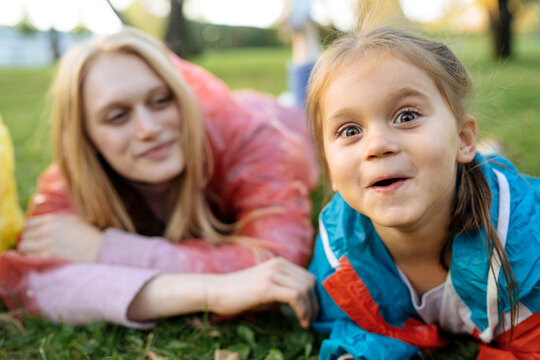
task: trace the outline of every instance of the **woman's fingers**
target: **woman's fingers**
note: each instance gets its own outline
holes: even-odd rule
[[[50,246],[44,235],[44,222],[37,218],[35,219],[31,219],[26,222],[24,226],[23,232],[21,234],[21,240],[17,246],[17,250],[25,255],[45,255]]]
[[[42,246],[47,245],[42,241],[48,238],[50,216],[46,215],[29,219],[25,222],[21,236],[21,243],[27,243],[42,242]]]
[[[316,320],[315,319],[319,311],[319,304],[316,293],[315,288],[315,284],[314,284],[312,289],[310,290],[309,294],[309,298],[311,306],[312,312],[311,310],[310,321]],[[315,279],[313,275],[314,283],[315,283]]]
[[[274,268],[274,270],[280,271],[303,280],[304,281],[310,281],[314,278],[312,274],[307,271],[306,269],[291,262],[285,259],[280,257],[276,257],[267,261],[268,264]]]
[[[318,306],[314,288],[315,280],[314,276],[305,269],[281,258],[274,258],[248,269],[224,275],[219,282],[208,287],[207,302],[210,310],[225,315],[234,314],[276,302],[289,304],[295,313],[303,327],[307,328],[318,312]]]
[[[23,254],[64,258],[64,259],[79,262],[95,262],[98,258],[103,240],[103,233],[98,229],[84,221],[76,215],[68,214],[53,215],[49,214],[35,217],[27,220],[21,234],[21,241],[17,249]]]
[[[306,328],[309,327],[312,312],[309,298],[307,294],[303,294],[296,289],[284,286],[276,285],[273,290],[273,294],[274,300],[278,302],[283,303],[289,304],[295,313],[302,327]]]
[[[54,221],[63,219],[64,218],[70,217],[73,215],[53,215],[47,214],[49,215],[42,215],[30,218],[25,221],[24,226],[24,232],[35,230],[38,230],[43,228],[48,224]]]
[[[303,327],[307,327],[310,321],[314,319],[318,311],[318,305],[314,289],[315,283],[315,277],[305,269],[283,259],[275,259],[273,264],[270,264],[271,272],[270,280],[276,285],[276,289],[281,291],[273,294],[278,294],[283,297],[275,300],[280,302],[289,303],[297,315]]]
[[[18,244],[17,249],[18,251],[27,256],[49,256],[49,250],[50,246],[46,240],[34,239],[27,239],[29,238],[23,240]]]

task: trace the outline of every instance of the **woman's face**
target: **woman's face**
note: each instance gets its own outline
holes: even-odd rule
[[[117,52],[100,54],[90,63],[90,67],[82,88],[84,112],[84,126],[93,145],[115,171],[125,178],[135,181],[157,184],[171,180],[182,172],[185,166],[185,160],[181,145],[181,113],[173,94],[166,83],[137,55]]]

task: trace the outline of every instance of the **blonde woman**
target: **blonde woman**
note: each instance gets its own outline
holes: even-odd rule
[[[317,310],[313,290],[314,278],[302,268],[310,255],[312,238],[309,193],[318,177],[303,129],[297,129],[303,114],[298,110],[280,108],[270,97],[252,92],[233,93],[220,81],[204,70],[171,55],[161,43],[136,30],[128,29],[119,33],[98,39],[72,50],[61,62],[53,89],[53,138],[57,160],[41,177],[37,194],[32,199],[17,251],[6,252],[0,260],[0,294],[8,307],[22,309],[31,314],[40,314],[55,322],[82,324],[94,321],[106,321],[136,327],[147,327],[150,320],[205,310],[224,315],[230,315],[275,302],[289,303],[305,328]]]

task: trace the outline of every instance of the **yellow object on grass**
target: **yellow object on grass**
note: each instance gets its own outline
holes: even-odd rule
[[[17,191],[14,175],[14,160],[13,147],[8,129],[3,123],[0,116],[0,252],[13,246],[16,238],[21,229],[23,218],[22,212],[18,204]]]

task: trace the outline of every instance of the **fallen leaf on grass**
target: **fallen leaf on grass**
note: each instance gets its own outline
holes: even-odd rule
[[[146,357],[150,360],[164,360],[168,359],[168,358],[158,355],[152,351],[151,352],[150,350],[146,352]]]
[[[23,327],[22,322],[15,317],[9,313],[0,313],[0,321],[8,323],[14,326],[20,333],[24,334],[25,332],[24,325]]]
[[[240,360],[239,355],[238,353],[227,350],[223,350],[217,349],[214,353],[214,360]]]
[[[189,318],[186,319],[186,323],[198,330],[207,331],[208,336],[213,337],[217,337],[221,336],[221,333],[215,328],[211,326],[208,322],[204,322],[200,317],[196,316]]]

